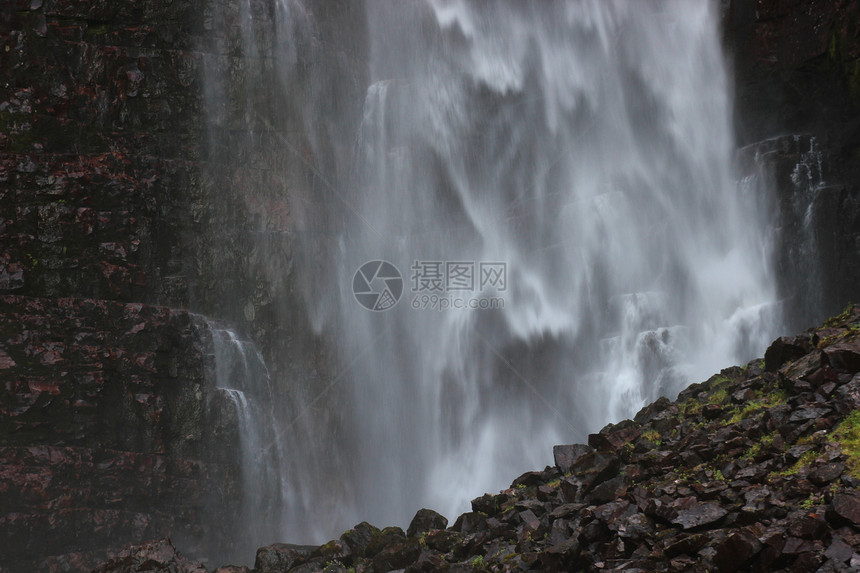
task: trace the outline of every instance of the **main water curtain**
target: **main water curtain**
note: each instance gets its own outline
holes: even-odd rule
[[[580,441],[607,422],[632,416],[643,405],[661,395],[673,396],[686,384],[762,352],[778,318],[755,200],[740,193],[732,169],[731,101],[720,42],[718,4],[707,0],[523,2],[519,1],[367,0],[369,81],[347,154],[331,155],[345,143],[332,139],[331,116],[321,113],[328,96],[353,90],[354,77],[340,77],[312,63],[324,60],[309,10],[295,0],[279,3],[277,30],[305,38],[310,65],[291,49],[276,64],[270,89],[283,94],[283,107],[299,115],[316,179],[314,188],[298,186],[291,190],[298,233],[291,236],[298,280],[310,320],[337,351],[334,384],[324,392],[339,398],[339,433],[330,436],[332,450],[345,459],[344,476],[352,491],[342,518],[323,525],[331,536],[357,516],[377,524],[405,524],[420,506],[433,507],[453,518],[475,495],[505,487],[520,472],[550,463],[553,443]],[[391,263],[403,278],[398,304],[384,311],[367,310],[355,296],[357,269],[377,259]],[[421,283],[418,271],[449,263],[473,264],[475,284],[455,292]],[[425,293],[468,301],[502,300],[493,310],[426,308]],[[504,264],[505,282],[478,288],[481,264]],[[302,96],[290,91],[297,67],[311,77]],[[387,281],[371,275],[359,288],[384,291]],[[302,485],[325,500],[325,482]],[[293,158],[301,151],[286,144],[278,152]],[[292,455],[312,458],[320,452],[298,451]]]
[[[659,395],[673,396],[687,383],[757,354],[768,339],[773,297],[754,201],[740,194],[732,173],[731,108],[715,3],[703,1],[612,2],[596,1],[549,2],[369,2],[370,76],[351,178],[342,190],[350,211],[339,247],[326,262],[338,279],[329,291],[307,293],[311,308],[338,308],[332,320],[344,358],[355,360],[346,376],[353,407],[349,412],[363,515],[385,522],[403,523],[422,504],[451,514],[467,509],[469,497],[506,486],[519,471],[547,464],[552,443],[579,440],[609,421],[628,417]],[[507,283],[505,291],[472,289],[466,296],[503,298],[502,310],[416,310],[415,263],[505,263]],[[404,299],[391,310],[374,314],[357,305],[350,288],[356,268],[372,258],[390,261],[404,274]]]

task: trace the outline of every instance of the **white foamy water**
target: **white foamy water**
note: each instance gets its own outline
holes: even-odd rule
[[[418,508],[431,506],[453,519],[476,495],[506,487],[520,472],[552,463],[551,445],[579,441],[608,422],[625,418],[661,395],[672,397],[688,383],[761,354],[778,326],[769,255],[754,197],[744,195],[735,182],[729,89],[720,43],[716,3],[703,0],[645,1],[578,0],[551,2],[437,0],[367,1],[371,75],[352,157],[346,163],[327,158],[326,133],[316,131],[319,98],[297,102],[284,90],[285,106],[302,105],[315,159],[338,172],[325,174],[336,197],[322,233],[334,237],[335,248],[323,249],[313,236],[300,235],[293,243],[307,312],[320,334],[332,341],[339,359],[331,388],[346,406],[337,416],[344,432],[326,437],[332,451],[347,460],[342,478],[353,492],[319,528],[329,538],[358,520],[405,526]],[[383,312],[368,312],[353,297],[354,274],[363,263],[376,259],[390,261],[404,276],[404,292],[397,306]],[[474,287],[460,291],[413,290],[414,264],[423,271],[428,263],[474,263]],[[465,299],[502,299],[505,308],[493,310],[419,310],[425,293]],[[277,30],[286,35],[313,24],[297,2],[281,2]],[[504,264],[506,283],[480,287],[480,263]],[[330,499],[326,479],[294,484],[310,499]],[[294,56],[275,62],[274,91],[295,65]],[[312,86],[338,91],[338,82],[311,67]],[[303,448],[299,439],[291,456],[311,460],[318,452]],[[296,212],[298,227],[318,225]]]

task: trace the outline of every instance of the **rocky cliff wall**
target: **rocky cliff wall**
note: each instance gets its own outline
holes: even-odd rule
[[[204,376],[212,361],[198,327],[184,308],[215,317],[258,339],[280,388],[290,388],[295,371],[323,372],[321,353],[294,292],[290,244],[296,228],[290,225],[287,187],[300,189],[306,198],[319,183],[309,166],[316,163],[295,111],[277,115],[285,103],[257,90],[264,78],[247,77],[251,58],[268,61],[284,44],[276,41],[255,54],[243,46],[240,0],[148,0],[141,2],[11,0],[0,5],[0,381],[0,457],[0,571],[87,569],[96,559],[127,542],[170,534],[194,555],[232,555],[231,534],[242,526],[236,512],[240,494],[235,413]],[[362,73],[361,2],[307,2],[317,25],[310,40],[320,49],[305,54],[300,66],[325,65],[333,77]],[[246,3],[261,27],[271,21],[276,3],[263,0]],[[219,77],[231,77],[243,93],[214,93],[204,87]],[[333,96],[321,103],[335,124],[351,129],[333,110],[347,105]],[[272,143],[285,138],[302,153],[289,159],[279,155]],[[263,105],[260,121],[246,122],[246,95]],[[363,85],[356,79],[357,94],[343,94],[360,108]],[[294,79],[296,95],[308,91],[301,74]],[[274,177],[288,161],[289,183]],[[258,146],[245,145],[253,133],[262,133]]]
[[[771,222],[776,243],[776,273],[791,329],[801,328],[834,313],[851,301],[860,300],[860,4],[849,0],[732,0],[723,3],[726,43],[735,68],[736,102],[735,127],[742,147],[742,174],[752,175],[756,161],[776,194]]]
[[[79,2],[5,1],[0,8],[0,380],[3,386],[0,401],[0,571],[86,570],[111,547],[161,534],[182,538],[192,553],[210,552],[225,527],[231,527],[236,503],[236,460],[224,455],[236,441],[213,442],[222,412],[204,379],[205,360],[190,314],[151,304],[187,307],[194,260],[187,256],[189,238],[201,233],[202,174],[205,170],[201,51],[207,47],[203,2]],[[210,520],[212,507],[220,507],[220,521]]]
[[[198,2],[49,2],[31,1],[3,2],[0,35],[0,145],[2,173],[3,269],[1,289],[23,295],[46,297],[71,296],[174,304],[183,302],[181,235],[194,220],[187,213],[197,185],[203,128],[199,121],[202,100],[198,68],[203,6]]]
[[[212,554],[225,529],[213,518],[216,505],[222,517],[236,511],[237,492],[228,490],[237,470],[220,441],[226,434],[212,431],[236,420],[212,419],[219,410],[207,406],[212,397],[205,386],[202,356],[195,325],[187,312],[137,304],[74,298],[47,299],[5,295],[0,298],[0,367],[4,384],[0,410],[0,571],[84,570],[122,541],[170,535],[195,555]]]

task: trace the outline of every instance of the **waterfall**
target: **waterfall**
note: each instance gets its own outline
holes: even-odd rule
[[[229,404],[238,426],[238,437],[241,489],[238,493],[241,497],[239,521],[231,527],[236,554],[228,553],[225,558],[247,559],[264,540],[274,541],[287,534],[286,524],[291,522],[283,513],[288,510],[302,516],[303,505],[296,495],[297,488],[290,481],[296,477],[289,455],[286,431],[279,419],[268,370],[259,349],[251,341],[242,339],[233,330],[201,316],[197,319],[206,335],[207,347],[212,357],[208,376],[216,394]]]
[[[759,212],[771,214],[767,223],[759,226],[768,230],[769,252],[775,253],[777,291],[783,300],[782,308],[784,332],[805,329],[809,323],[822,321],[825,316],[819,246],[814,226],[819,193],[826,185],[825,176],[828,159],[814,135],[796,134],[772,138],[751,144],[739,150],[739,171],[745,175],[740,183],[743,191],[760,200]],[[775,195],[771,190],[779,190]]]
[[[717,3],[705,0],[523,2],[516,0],[367,0],[367,89],[355,118],[355,132],[344,137],[334,126],[351,112],[343,94],[355,89],[355,79],[333,73],[320,18],[336,19],[313,2],[276,1],[268,36],[253,36],[259,25],[248,3],[242,38],[244,54],[264,54],[243,102],[249,137],[229,140],[243,158],[254,152],[284,160],[269,168],[291,182],[283,191],[291,202],[289,243],[300,300],[317,335],[330,342],[335,358],[329,383],[306,389],[306,401],[338,397],[337,425],[308,426],[341,461],[339,510],[317,525],[327,538],[360,520],[404,526],[419,507],[432,507],[454,518],[476,495],[506,487],[518,473],[551,463],[551,445],[579,441],[606,423],[628,417],[662,394],[673,398],[686,384],[761,354],[778,327],[780,313],[772,284],[769,242],[762,231],[759,201],[736,182],[729,88],[720,41]],[[293,484],[322,502],[333,497],[330,480]],[[299,444],[290,455],[310,460],[318,454]],[[244,193],[249,210],[258,209],[259,190]],[[280,266],[267,274],[277,284]],[[261,104],[263,92],[275,100]]]

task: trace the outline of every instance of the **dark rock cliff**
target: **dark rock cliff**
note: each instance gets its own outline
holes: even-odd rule
[[[851,0],[732,0],[723,3],[726,44],[735,68],[736,103],[735,126],[743,151],[741,174],[753,175],[755,162],[777,194],[772,221],[777,249],[776,273],[791,329],[798,329],[834,313],[850,301],[860,300],[860,4]]]
[[[198,45],[204,29],[201,2],[75,2],[7,1],[0,6],[0,349],[2,392],[0,399],[0,571],[86,570],[118,543],[169,534],[182,541],[192,553],[210,552],[223,527],[202,528],[214,501],[221,503],[227,516],[234,506],[235,464],[207,437],[214,422],[204,379],[204,359],[190,314],[150,303],[184,306],[188,298],[182,272],[181,238],[194,227],[188,208],[199,186],[202,134]]]
[[[240,2],[233,0],[149,0],[142,2],[11,0],[0,5],[0,389],[0,571],[85,570],[123,543],[170,534],[192,555],[233,555],[233,536],[240,524],[236,419],[205,378],[212,359],[196,320],[184,308],[226,320],[259,340],[274,373],[286,378],[292,369],[319,370],[315,340],[294,297],[289,252],[257,253],[254,242],[261,232],[283,237],[288,209],[278,184],[263,198],[252,194],[270,175],[265,162],[281,160],[274,156],[237,155],[228,142],[250,133],[237,93],[213,111],[205,80],[262,68],[246,61],[267,55],[243,53],[236,21]],[[332,74],[360,73],[361,33],[360,2],[308,2],[315,13],[323,51],[305,65],[326,63]],[[283,276],[274,282],[260,271],[264,257],[278,257]],[[289,122],[269,130],[275,138],[301,130]],[[291,170],[298,181],[313,177],[304,164]],[[271,293],[282,291],[287,304],[273,310]],[[252,9],[264,17],[274,4],[259,0]]]
[[[33,1],[3,3],[0,36],[0,113],[2,164],[3,267],[1,289],[23,295],[45,297],[73,296],[115,300],[174,303],[186,296],[177,287],[178,256],[174,251],[185,220],[202,141],[200,80],[194,52],[195,35],[201,32],[200,2],[149,2],[141,4]]]
[[[223,517],[235,512],[236,495],[229,484],[236,484],[236,469],[212,430],[220,425],[212,416],[219,410],[208,408],[202,358],[195,325],[187,312],[158,307],[90,299],[48,299],[0,295],[0,372],[5,383],[0,409],[0,494],[3,500],[0,527],[0,571],[88,569],[118,542],[170,535],[194,555],[218,553],[213,543],[226,534],[210,509],[218,504]]]

